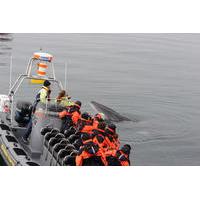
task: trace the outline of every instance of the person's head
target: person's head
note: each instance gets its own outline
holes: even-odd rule
[[[47,80],[45,80],[43,84],[43,86],[49,88],[50,90],[50,86],[52,84]]]
[[[57,98],[57,102],[59,102],[60,103],[62,99],[62,98],[66,96],[66,94],[65,90],[61,90],[58,95]]]
[[[66,96],[66,91],[65,90],[61,90],[58,95],[58,97],[60,97],[61,98]]]
[[[119,138],[119,136],[116,132],[114,135],[113,133],[113,138],[116,140],[120,139]]]
[[[82,134],[81,135],[81,139],[82,141],[86,141],[93,138],[92,137],[90,134],[84,133]]]
[[[99,146],[96,144],[92,142],[90,142],[84,145],[84,147],[85,151],[89,153],[90,154],[96,154],[98,151],[99,150]]]
[[[104,122],[99,122],[98,127],[97,128],[101,130],[105,130],[106,126],[106,123]]]
[[[91,121],[91,117],[89,113],[85,112],[84,113],[83,112],[81,116],[82,120],[88,121]]]
[[[109,124],[106,129],[108,133],[113,135],[114,134],[116,133],[116,128],[115,124]]]
[[[128,155],[129,155],[131,150],[131,146],[129,144],[125,144],[121,149],[122,152]]]
[[[105,119],[105,115],[102,113],[97,113],[94,117],[95,119],[99,121],[103,121]]]
[[[58,96],[58,97],[62,98],[63,97],[68,97],[66,98],[71,99],[71,95],[70,97],[67,92],[65,90],[61,90]]]
[[[82,103],[80,101],[76,101],[74,104],[74,106],[78,108],[79,110],[81,107]]]

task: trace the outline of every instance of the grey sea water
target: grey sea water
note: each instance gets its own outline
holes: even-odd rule
[[[49,52],[53,54],[58,65],[56,69],[57,78],[64,82],[64,63],[67,62],[67,87],[70,94],[73,98],[81,100],[84,104],[83,109],[88,111],[92,111],[88,103],[93,100],[105,105],[132,119],[132,122],[124,122],[117,124],[118,130],[122,143],[129,143],[132,147],[131,159],[132,165],[200,165],[200,129],[199,125],[200,113],[200,94],[199,90],[200,74],[200,34],[10,34],[8,40],[4,39],[0,41],[0,93],[7,93],[9,86],[9,55],[12,54],[13,60],[13,82],[19,74],[25,71],[28,60],[33,52],[37,51],[41,48],[45,51]]]

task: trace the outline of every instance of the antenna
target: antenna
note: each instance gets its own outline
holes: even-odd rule
[[[11,53],[10,60],[10,74],[9,87],[9,92],[10,92],[12,85],[12,55]]]
[[[64,87],[66,91],[67,89],[67,62],[65,62],[65,75],[64,73],[65,78]]]

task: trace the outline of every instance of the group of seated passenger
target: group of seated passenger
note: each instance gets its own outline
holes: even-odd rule
[[[77,154],[69,157],[64,164],[75,166],[89,165],[106,166],[126,166],[130,165],[129,154],[130,154],[131,146],[126,144],[120,148],[120,143],[118,135],[116,132],[116,126],[112,123],[107,122],[104,118],[104,113],[98,113],[92,117],[88,112],[81,113],[81,105],[82,105],[80,101],[72,102],[70,99],[70,106],[68,103],[63,111],[59,112],[58,115],[62,120],[62,126],[60,132],[64,134],[66,139],[76,148]],[[61,101],[57,103],[61,103]]]

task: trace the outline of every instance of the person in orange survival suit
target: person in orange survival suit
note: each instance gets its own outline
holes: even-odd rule
[[[76,126],[77,123],[81,115],[81,111],[80,110],[81,106],[81,102],[80,101],[76,101],[73,106],[69,107],[65,107],[67,108],[63,110],[64,111],[58,113],[59,117],[59,118],[64,119],[63,124],[61,130],[61,132],[63,132],[68,129],[72,126]],[[67,118],[67,121],[66,119]]]
[[[107,148],[107,144],[105,140],[105,130],[106,124],[103,122],[101,122],[97,125],[99,126],[95,129],[94,129],[91,131],[86,127],[85,126],[85,131],[84,129],[73,136],[73,138],[72,142],[73,142],[77,143],[73,145],[81,147],[79,146],[86,144],[87,142],[91,142],[91,141],[98,145],[103,151],[105,147],[106,148]],[[89,130],[89,132],[87,132],[88,130]],[[71,139],[70,137],[69,139]],[[87,128],[87,131],[86,130]]]
[[[131,146],[129,144],[125,144],[120,150],[112,150],[105,152],[106,159],[108,166],[130,166],[130,162],[129,157],[131,149]]]
[[[89,131],[90,133],[93,127],[92,124],[91,117],[87,112],[83,112],[85,113],[82,113],[80,118],[77,123],[76,128],[76,132],[73,134],[69,134],[67,133],[69,132],[65,133],[65,135],[71,143],[74,143],[76,140],[76,147],[77,149],[79,145],[82,145],[81,139],[81,135],[84,134],[89,134]]]
[[[92,118],[89,113],[85,112],[81,114],[81,118],[78,120],[77,125],[77,131],[81,133],[82,132],[91,133],[91,132],[93,129],[92,122]]]
[[[76,166],[103,166],[107,165],[106,159],[104,154],[101,150],[98,145],[92,142],[89,142],[84,145],[84,146],[80,148],[79,152],[75,159],[76,163]]]
[[[99,122],[103,122],[104,120],[104,114],[102,113],[98,113],[94,116],[93,123],[93,129],[96,129],[98,126]]]
[[[101,146],[105,144],[101,142],[105,141],[104,140],[104,138],[101,133],[101,136],[97,129],[93,132],[94,129],[93,128],[91,116],[86,112],[82,113],[81,117],[78,121],[77,126],[77,133],[69,138],[70,139],[70,143],[71,141],[77,149],[78,148],[89,141],[93,141],[93,138],[95,143]],[[103,129],[105,129],[105,123],[103,123]],[[101,128],[102,128],[102,124],[98,126]],[[103,131],[105,130],[101,130],[99,131]],[[97,134],[98,131],[98,136]]]
[[[116,128],[115,124],[109,124],[105,130],[105,139],[107,143],[108,147],[108,149],[114,150],[118,150],[120,146],[120,143],[118,138],[118,134],[116,132]]]
[[[107,141],[106,143],[105,137],[105,133],[106,123],[104,122],[99,122],[99,123],[97,127],[97,128],[92,131],[93,141],[95,143],[99,145],[99,146],[102,150],[106,150],[107,147],[108,149]]]
[[[72,108],[72,112],[71,110],[72,114],[72,121],[75,126],[77,125],[77,123],[81,116],[81,111],[80,111],[82,103],[80,101],[76,101],[73,107]]]
[[[76,133],[69,138],[70,142],[72,142],[76,148],[77,149],[78,149],[83,145],[83,141],[87,139],[90,134],[92,134],[93,127],[92,124],[92,119],[90,115],[86,112],[82,113],[81,117],[78,121],[76,131]]]

